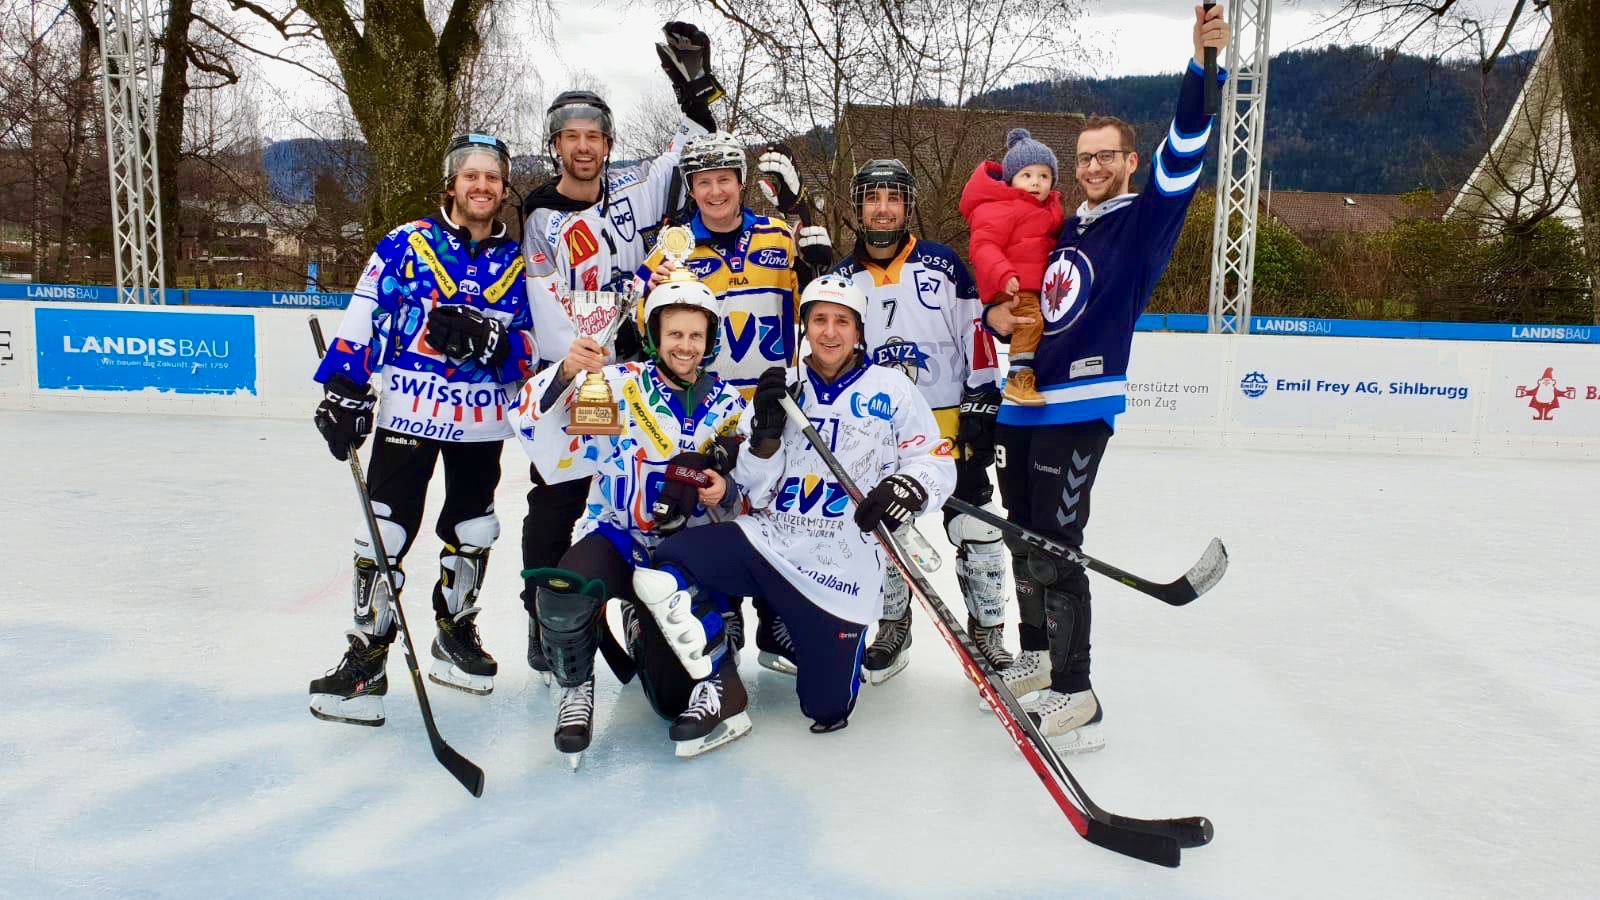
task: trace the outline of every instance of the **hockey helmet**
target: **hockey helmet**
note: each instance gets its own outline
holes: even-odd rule
[[[476,153],[487,153],[493,155],[499,161],[503,178],[509,178],[510,164],[510,155],[508,146],[501,140],[491,135],[476,132],[457,135],[450,141],[444,158],[443,175],[446,185],[449,185],[468,157]]]
[[[799,314],[802,331],[806,321],[810,305],[817,302],[826,302],[841,305],[853,311],[857,319],[857,323],[863,330],[867,304],[866,297],[862,289],[846,276],[836,273],[829,273],[811,281],[803,291],[800,299]]]
[[[910,221],[915,209],[916,195],[915,181],[908,168],[899,159],[877,159],[869,161],[860,168],[852,179],[851,198],[858,225],[858,231],[868,244],[881,247],[896,245],[909,233]],[[872,193],[881,188],[897,191],[904,200],[905,218],[897,229],[875,230],[867,227],[864,214],[865,202]]]
[[[569,123],[575,121],[588,121],[597,122],[602,133],[608,141],[614,141],[613,117],[610,108],[597,93],[582,90],[561,92],[546,111],[546,145],[550,145]]]
[[[736,171],[741,185],[746,181],[747,165],[745,149],[733,135],[723,130],[696,136],[687,142],[681,154],[679,166],[686,184],[691,184],[691,176],[695,173],[720,169],[732,169]]]
[[[659,359],[659,321],[662,310],[672,307],[693,308],[706,313],[708,321],[708,346],[702,365],[706,364],[717,355],[720,344],[722,304],[710,288],[698,280],[688,279],[669,279],[652,290],[637,309],[636,324],[646,355],[652,359]]]

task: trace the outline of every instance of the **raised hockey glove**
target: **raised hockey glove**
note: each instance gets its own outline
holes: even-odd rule
[[[458,361],[474,361],[491,369],[504,362],[510,351],[504,323],[497,319],[486,316],[475,308],[458,304],[451,304],[436,307],[429,313],[424,340],[432,349],[450,359]]]
[[[334,374],[325,385],[325,395],[314,415],[314,424],[326,441],[333,456],[340,461],[348,460],[350,454],[362,445],[373,426],[373,412],[376,400],[369,386],[358,384],[343,374]]]
[[[822,273],[830,268],[834,258],[834,250],[826,227],[815,225],[801,227],[796,234],[796,242],[802,258],[813,272]]]
[[[782,434],[786,417],[780,401],[788,392],[786,370],[779,365],[766,370],[759,378],[752,399],[752,411],[751,440],[753,444],[779,439]]]
[[[651,509],[657,532],[664,535],[674,533],[686,525],[698,505],[698,489],[712,486],[712,480],[705,472],[714,465],[711,456],[696,452],[682,452],[673,457],[667,464],[663,486]]]
[[[792,151],[785,144],[772,144],[758,158],[759,181],[762,192],[768,203],[787,216],[795,215],[801,210],[803,189],[798,172],[794,164]]]
[[[996,420],[1001,401],[1001,393],[990,385],[978,388],[967,388],[961,396],[956,441],[962,460],[985,469],[994,463],[995,430]]]
[[[663,26],[665,40],[655,45],[661,65],[671,82],[680,107],[684,114],[708,131],[715,131],[715,122],[710,113],[710,104],[724,96],[724,90],[711,71],[709,37],[694,24],[674,21]]]
[[[859,503],[854,517],[857,525],[864,532],[872,532],[880,523],[887,525],[891,531],[897,530],[923,510],[927,503],[928,497],[927,490],[918,482],[906,474],[893,474],[879,482]]]

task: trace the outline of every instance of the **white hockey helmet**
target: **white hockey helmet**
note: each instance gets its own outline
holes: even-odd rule
[[[659,356],[659,313],[666,308],[679,307],[699,309],[708,315],[708,345],[705,357],[707,362],[717,355],[720,343],[722,304],[709,287],[697,280],[667,280],[650,291],[638,309],[636,324],[646,355],[652,359]]]
[[[746,181],[746,150],[733,135],[723,130],[693,137],[686,144],[680,157],[679,167],[687,186],[692,184],[691,177],[694,173],[719,169],[732,169],[736,171],[741,185]]]
[[[858,325],[864,329],[867,302],[864,292],[848,278],[836,273],[829,273],[811,281],[801,294],[799,313],[802,329],[806,320],[808,307],[815,302],[825,302],[837,304],[849,308],[856,314]]]

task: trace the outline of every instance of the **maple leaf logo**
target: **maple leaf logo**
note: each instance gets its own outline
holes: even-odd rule
[[[1069,273],[1057,272],[1051,274],[1044,283],[1044,299],[1048,306],[1048,310],[1051,314],[1058,312],[1062,304],[1072,291],[1073,281]]]

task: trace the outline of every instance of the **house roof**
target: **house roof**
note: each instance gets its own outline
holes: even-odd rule
[[[1300,236],[1345,233],[1373,233],[1389,229],[1396,221],[1428,213],[1394,194],[1373,194],[1279,190],[1259,195],[1261,206],[1268,215]]]

